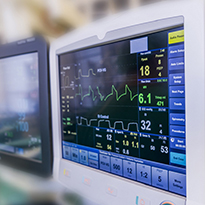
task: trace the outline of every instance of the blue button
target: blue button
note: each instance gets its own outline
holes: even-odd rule
[[[180,126],[170,125],[170,135],[172,136],[181,137],[185,137],[185,126]]]
[[[185,86],[170,86],[169,89],[169,97],[179,97],[184,98],[185,96]]]
[[[185,150],[186,148],[186,143],[185,139],[181,138],[170,137],[170,147],[174,149],[176,149]]]
[[[123,160],[123,176],[127,178],[129,178],[135,180],[136,180],[136,167],[135,162],[131,162],[129,161]]]
[[[166,170],[153,167],[152,168],[152,185],[159,188],[166,190],[168,190],[168,171]]]
[[[184,154],[173,152],[171,152],[170,155],[170,162],[174,164],[183,165],[181,166],[186,166],[186,155]]]
[[[79,162],[79,153],[77,148],[71,148],[71,160],[76,161],[74,162]]]
[[[184,56],[184,44],[178,44],[180,45],[170,46],[169,46],[168,50],[168,54],[169,58],[182,57]]]
[[[171,113],[170,116],[170,124],[177,125],[184,125],[185,127],[185,114],[179,114]]]
[[[98,161],[95,160],[91,160],[90,158],[89,162],[89,166],[90,166],[94,168],[98,168]]]
[[[151,185],[151,167],[146,165],[140,164],[137,163],[137,181],[145,183]]]
[[[175,110],[185,110],[185,98],[170,98],[170,102],[169,100],[170,104],[170,109]]]
[[[170,170],[169,175],[169,191],[179,194],[184,195],[185,197],[186,193],[186,175],[174,172],[171,172]]]
[[[63,146],[63,154],[64,158],[69,159],[70,159],[71,151],[70,152],[70,147],[66,146]]]
[[[118,175],[122,176],[122,159],[111,157],[111,172]]]
[[[80,163],[83,164],[88,165],[88,152],[84,150],[80,150]]]
[[[175,58],[169,59],[169,70],[177,70],[184,69],[184,57],[179,57],[181,58]]]
[[[93,152],[89,152],[89,159],[96,160],[98,161],[98,154]]]
[[[182,74],[170,74],[169,77],[169,85],[184,85],[184,73],[180,73]]]
[[[100,169],[105,171],[110,172],[110,157],[105,155],[100,155]]]

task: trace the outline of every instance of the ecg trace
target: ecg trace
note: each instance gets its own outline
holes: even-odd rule
[[[112,85],[111,92],[110,94],[109,94],[105,97],[102,95],[100,91],[98,85],[96,88],[101,101],[105,101],[110,97],[114,95],[114,91],[116,95],[116,100],[119,101],[122,97],[127,95],[129,91],[130,101],[133,101],[138,95],[139,94],[134,94],[134,96],[131,90],[127,84],[125,86],[125,92],[123,94],[119,95],[117,90],[114,85]],[[82,87],[83,86],[79,85],[79,92],[74,96],[78,97],[76,96],[81,96],[81,100],[83,101],[85,97],[91,96],[93,101],[95,101],[97,97],[94,92],[91,86],[87,87],[89,88],[89,92],[87,94],[83,95]]]
[[[95,101],[95,100],[97,96],[95,96],[94,92],[91,86],[89,86],[89,92],[87,94],[83,95],[82,91],[82,87],[83,86],[79,85],[79,93],[75,93],[77,94],[74,96],[78,97],[76,96],[81,96],[81,100],[83,101],[85,97],[91,96],[93,101]]]
[[[111,96],[114,94],[114,90],[116,94],[116,100],[119,101],[121,97],[125,96],[125,94],[126,96],[129,91],[130,95],[130,101],[133,101],[136,96],[137,98],[138,94],[136,94],[133,96],[132,92],[126,83],[125,88],[125,92],[123,94],[119,95],[117,90],[116,89],[114,85],[112,85],[112,89],[111,90],[112,92],[104,98],[104,102],[105,101]]]

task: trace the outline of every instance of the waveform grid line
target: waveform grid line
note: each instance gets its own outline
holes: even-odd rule
[[[122,125],[122,129],[125,131],[129,131],[130,127],[130,125],[136,125],[137,132],[139,132],[138,123],[134,122],[132,122],[128,123],[127,128],[127,130],[124,126],[124,125],[123,121],[116,121],[115,120],[114,125],[112,128],[110,120],[99,120],[98,123],[98,127],[100,127],[100,123],[103,122],[108,122],[108,124],[110,129],[116,129],[116,124],[120,124]],[[88,119],[83,117],[80,117],[80,121],[79,123],[79,118],[78,116],[76,117],[77,123],[78,125],[82,125],[82,120],[85,120],[86,121],[86,125],[89,126],[91,126],[91,122],[93,121],[97,121],[97,119],[90,119],[88,122]]]
[[[103,101],[103,100],[106,101],[110,96],[114,95],[114,90],[116,94],[116,100],[119,101],[122,97],[127,95],[127,94],[129,90],[130,96],[130,101],[132,101],[139,95],[137,94],[133,95],[131,90],[127,84],[125,86],[125,92],[119,96],[118,92],[115,87],[116,86],[112,85],[111,93],[109,94],[105,97],[101,94],[98,86],[96,87],[99,95],[100,96],[100,100]],[[85,97],[87,97],[91,95],[91,91],[92,93],[92,98],[94,102],[96,98],[98,97],[94,95],[94,92],[91,86],[89,84],[89,92],[87,94],[83,95],[82,91],[82,87],[80,83],[79,88],[79,93],[75,93],[77,94],[74,96],[78,97],[76,96],[81,96],[81,100],[83,101]]]
[[[91,74],[95,76],[96,75],[93,70],[94,69],[90,69],[89,68],[88,73],[87,75],[83,75],[82,73],[82,69],[79,69],[78,72],[78,77],[75,77],[76,80],[79,80],[81,75],[81,77],[89,77],[90,77],[91,73],[93,73]]]

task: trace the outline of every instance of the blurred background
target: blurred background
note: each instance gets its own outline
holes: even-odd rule
[[[111,15],[141,6],[142,6],[164,0],[0,0],[0,45],[27,38],[37,34],[44,36],[50,43],[59,37],[75,29],[83,26],[91,22],[107,16]],[[57,197],[58,204],[83,205],[91,205],[92,203],[80,198],[66,190],[65,188],[50,179],[45,181],[34,176],[26,175],[25,174],[12,169],[8,171],[7,168],[0,167],[0,205],[47,205],[45,204],[51,205],[55,203]],[[59,203],[59,200],[65,199],[66,203]]]
[[[3,44],[14,41],[29,37],[35,34],[40,34],[46,37],[50,42],[62,35],[72,30],[82,26],[90,22],[106,16],[114,14],[119,12],[159,1],[161,0],[0,0],[0,44]]]

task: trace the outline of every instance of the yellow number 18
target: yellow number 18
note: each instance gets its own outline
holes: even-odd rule
[[[141,73],[141,76],[145,76],[143,75],[148,76],[150,75],[150,68],[147,64],[147,66],[145,66],[145,69],[143,65],[140,69]]]

